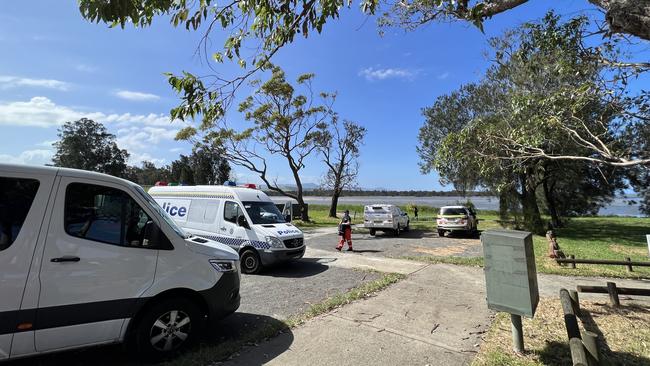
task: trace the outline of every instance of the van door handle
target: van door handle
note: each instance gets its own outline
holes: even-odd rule
[[[221,227],[220,230],[222,231],[226,231],[227,230],[226,227]]]
[[[66,262],[79,262],[80,260],[80,258],[75,256],[62,256],[64,257],[53,258],[52,257],[51,262],[57,263]]]

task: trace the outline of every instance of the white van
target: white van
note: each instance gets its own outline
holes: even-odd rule
[[[289,223],[290,217],[284,217],[272,200],[262,191],[258,189],[229,186],[154,186],[147,191],[175,221],[188,232],[198,236],[218,241],[228,245],[240,254],[242,273],[257,273],[264,267],[280,262],[302,258],[305,252],[304,237],[300,229]]]
[[[95,345],[114,343],[125,341],[134,346],[140,355],[156,358],[170,355],[195,340],[202,327],[235,311],[239,306],[239,257],[231,248],[216,242],[186,235],[141,187],[131,182],[103,174],[71,169],[0,164],[0,360]]]
[[[408,214],[395,205],[389,204],[376,204],[372,205],[366,205],[364,208],[364,227],[369,229],[370,235],[374,236],[377,231],[391,232],[398,236],[400,235],[401,231],[408,231],[410,228],[410,220]]]

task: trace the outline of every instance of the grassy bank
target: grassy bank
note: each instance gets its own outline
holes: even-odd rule
[[[507,313],[499,313],[492,325],[472,366],[527,366],[550,365],[572,365],[562,308],[559,299],[541,299],[534,319],[523,319],[524,340],[526,352],[522,355],[515,354],[512,350],[510,319]],[[646,308],[632,305],[627,305],[620,308],[612,308],[605,304],[581,300],[582,315],[581,328],[598,333],[601,350],[601,365],[650,365],[650,328],[646,327],[650,319],[650,314]]]

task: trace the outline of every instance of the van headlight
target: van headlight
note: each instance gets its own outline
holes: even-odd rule
[[[271,248],[283,248],[285,247],[283,242],[279,238],[270,236],[266,236],[265,239],[266,242],[270,244]]]
[[[238,265],[237,261],[227,260],[209,260],[210,263],[217,271],[222,272],[234,272],[238,271]]]

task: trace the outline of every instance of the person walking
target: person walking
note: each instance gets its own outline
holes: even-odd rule
[[[414,218],[417,222],[418,220],[418,210],[417,206],[415,206],[413,207],[414,211]]]
[[[349,210],[345,210],[344,214],[339,224],[339,234],[341,237],[340,241],[336,248],[339,251],[341,251],[346,241],[347,241],[348,245],[347,251],[353,251],[351,236],[352,229],[351,224],[352,226],[351,218],[349,214]]]

